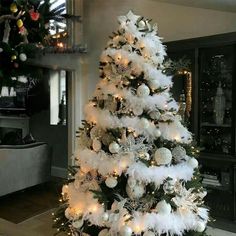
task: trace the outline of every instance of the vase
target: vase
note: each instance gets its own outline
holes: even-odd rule
[[[225,106],[225,98],[222,87],[221,88],[221,83],[220,81],[217,90],[216,95],[214,99],[214,109],[215,123],[218,125],[222,125],[224,120]]]

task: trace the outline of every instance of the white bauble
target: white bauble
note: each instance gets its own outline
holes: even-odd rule
[[[140,85],[137,89],[137,94],[139,97],[146,98],[148,95],[149,97],[150,91],[150,90],[148,86],[144,84]]]
[[[2,50],[4,49],[0,48],[0,53],[4,51]]]
[[[21,53],[19,56],[19,59],[24,62],[25,61],[27,60],[27,55],[25,53]]]
[[[149,120],[145,118],[141,118],[139,123],[141,128],[144,129],[148,129],[150,125],[149,121],[147,121]]]
[[[118,183],[116,178],[114,177],[108,177],[105,182],[106,186],[110,188],[114,188],[117,184]]]
[[[158,89],[160,85],[158,80],[154,79],[155,80],[150,80],[148,83],[148,84],[152,90],[154,90]]]
[[[164,147],[157,149],[154,155],[154,158],[157,164],[160,165],[170,164],[172,159],[172,155],[170,150]]]
[[[194,158],[190,158],[188,161],[188,165],[189,165],[194,169],[198,167],[198,161]]]
[[[99,236],[108,236],[109,234],[109,233],[108,229],[104,229],[100,231],[98,235]]]
[[[159,119],[161,115],[161,113],[157,110],[153,111],[152,110],[149,114],[150,117],[155,120],[159,120]]]
[[[102,220],[104,221],[108,221],[109,217],[109,215],[106,211],[102,216]]]
[[[137,184],[137,182],[134,178],[130,177],[129,177],[127,181],[127,183],[131,189],[132,188]]]
[[[64,212],[66,218],[70,220],[71,220],[73,219],[73,215],[71,209],[69,207],[65,210],[65,214]]]
[[[171,212],[171,205],[164,200],[161,201],[157,203],[159,204],[156,205],[156,209],[158,213],[163,214],[170,214]]]
[[[139,152],[139,157],[142,159],[146,160],[150,160],[150,154],[147,152]]]
[[[185,160],[186,156],[186,151],[183,147],[179,146],[176,146],[172,151],[172,155],[175,161],[178,162],[182,162],[180,161]]]
[[[174,192],[175,190],[175,185],[176,181],[172,179],[167,181],[166,181],[163,186],[163,189],[165,193],[170,194]]]
[[[161,136],[161,132],[160,129],[155,129],[154,132],[154,136],[157,138]]]
[[[72,225],[74,228],[78,228],[77,229],[82,227],[84,222],[83,219],[79,219],[81,220],[77,220],[72,222]]]
[[[205,230],[206,226],[207,225],[203,222],[199,221],[197,224],[196,229],[197,232],[203,232]]]
[[[144,28],[146,25],[145,21],[142,20],[138,22],[138,27],[140,28]]]
[[[118,153],[120,149],[120,147],[118,143],[114,142],[112,142],[109,146],[109,151],[114,154],[114,153]]]
[[[122,228],[120,230],[120,235],[123,236],[131,236],[132,234],[132,230],[129,226],[125,225],[126,226],[122,226]]]
[[[139,106],[135,106],[137,107],[133,108],[133,111],[134,115],[138,116],[142,114],[143,113],[143,109]]]
[[[138,199],[142,197],[145,192],[145,186],[142,184],[137,184],[133,187],[131,188],[127,183],[126,188],[127,196],[128,194],[129,198],[134,199]]]
[[[97,152],[101,150],[102,145],[100,141],[98,139],[94,139],[92,143],[93,150]]]
[[[155,234],[151,231],[147,231],[142,235],[145,236],[155,236]]]

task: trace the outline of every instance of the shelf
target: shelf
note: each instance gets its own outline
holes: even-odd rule
[[[202,128],[203,127],[219,127],[226,128],[230,128],[233,127],[229,124],[222,124],[220,125],[212,123],[204,122],[200,124]]]
[[[202,185],[209,190],[213,190],[226,191],[230,191],[229,188],[222,186],[216,186],[205,184]]]

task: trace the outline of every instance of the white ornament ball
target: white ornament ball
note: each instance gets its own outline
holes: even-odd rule
[[[102,145],[100,141],[98,139],[94,139],[92,143],[93,150],[97,152],[101,150]]]
[[[139,157],[145,160],[150,160],[150,154],[147,152],[139,152]]]
[[[134,108],[133,111],[134,115],[138,116],[142,114],[143,113],[143,109],[139,106],[138,106]]]
[[[114,177],[108,177],[105,182],[106,186],[110,188],[114,188],[117,184],[118,183],[116,178]]]
[[[158,80],[154,79],[156,80],[150,80],[148,83],[148,84],[152,90],[154,90],[158,89],[160,85]]]
[[[130,177],[129,177],[127,181],[127,183],[131,189],[132,188],[137,184],[137,182],[134,178]]]
[[[163,214],[170,214],[171,212],[171,205],[164,200],[160,201],[156,206],[156,209],[158,213]]]
[[[153,111],[152,110],[149,114],[151,118],[155,120],[159,120],[161,115],[161,113],[157,110]]]
[[[120,231],[120,235],[123,236],[131,236],[132,234],[132,229],[128,226],[126,225],[122,227]]]
[[[154,136],[157,138],[161,136],[161,132],[160,129],[156,129],[155,131],[154,129]]]
[[[150,124],[148,120],[149,119],[144,118],[141,118],[139,123],[141,128],[144,129],[148,129]]]
[[[163,189],[165,193],[170,194],[174,192],[175,190],[175,185],[176,181],[172,179],[167,181],[166,181],[163,186]]]
[[[150,91],[150,90],[148,86],[144,84],[140,85],[137,89],[137,94],[139,97],[146,98],[148,95],[149,97]]]
[[[172,155],[170,150],[164,147],[157,149],[154,155],[154,158],[157,164],[159,165],[163,165],[170,164],[170,163],[172,159]]]
[[[155,234],[151,231],[147,231],[142,235],[145,236],[155,236]]]
[[[118,153],[120,149],[120,147],[118,143],[114,142],[112,142],[109,146],[109,151],[114,154],[114,153]]]
[[[19,56],[20,60],[24,62],[25,61],[27,60],[27,57],[25,53],[21,53]]]
[[[77,229],[82,227],[84,222],[83,219],[79,219],[81,220],[77,220],[72,222],[72,225],[74,228],[78,228]]]
[[[186,151],[183,147],[179,146],[176,146],[172,151],[172,155],[175,161],[177,162],[181,162],[181,161],[186,159]]]
[[[109,217],[109,215],[106,211],[102,216],[102,220],[104,221],[108,221]]]
[[[108,236],[109,234],[109,233],[108,229],[104,229],[100,231],[98,235],[99,236]]]
[[[142,184],[137,184],[133,187],[130,187],[127,183],[126,188],[127,196],[128,194],[129,198],[134,199],[138,199],[142,197],[144,195],[145,191],[145,186]]]
[[[2,50],[4,49],[0,48],[0,53],[4,51]]]
[[[141,20],[140,22],[139,20],[138,27],[141,28],[145,27],[146,24],[145,21]]]
[[[203,222],[199,221],[197,224],[196,229],[197,232],[203,232],[205,230],[206,226],[207,225]]]
[[[190,158],[188,161],[188,165],[189,165],[194,169],[198,167],[198,161],[194,158]]]

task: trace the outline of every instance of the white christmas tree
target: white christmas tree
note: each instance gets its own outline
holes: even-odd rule
[[[119,30],[111,36],[106,49],[102,53],[100,63],[100,75],[101,79],[96,88],[93,98],[85,107],[85,120],[80,130],[78,154],[74,171],[68,184],[64,185],[62,195],[63,204],[54,218],[59,231],[66,231],[70,235],[119,235],[123,236],[140,235],[148,236],[159,235],[205,235],[205,230],[208,219],[208,211],[203,205],[203,199],[206,194],[199,181],[198,162],[193,156],[196,149],[191,145],[192,135],[181,123],[181,119],[178,113],[178,105],[171,95],[170,90],[172,86],[171,78],[163,73],[163,62],[166,52],[157,33],[157,25],[150,26],[150,20],[135,15],[130,11],[127,15],[119,17]]]

